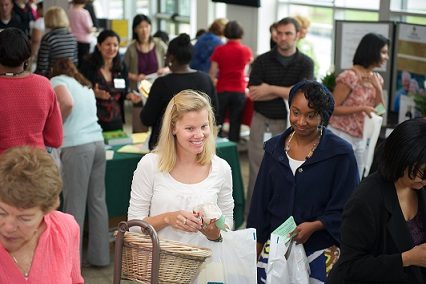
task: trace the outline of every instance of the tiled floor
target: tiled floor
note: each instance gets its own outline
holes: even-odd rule
[[[112,283],[113,279],[113,262],[114,256],[113,243],[111,243],[111,259],[112,263],[108,267],[102,268],[83,268],[82,273],[86,284],[97,284]],[[239,152],[240,156],[240,161],[241,169],[243,180],[245,187],[247,186],[248,182],[248,157],[246,149]],[[114,224],[118,224],[119,219],[113,219],[110,223]],[[133,283],[135,282],[121,280],[121,283]],[[125,218],[125,216],[122,217]]]

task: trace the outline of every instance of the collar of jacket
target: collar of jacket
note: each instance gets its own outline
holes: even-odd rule
[[[350,154],[352,150],[352,146],[347,142],[333,134],[331,131],[324,127],[320,141],[311,158],[309,158],[304,164],[310,164],[325,160],[333,157],[337,155]],[[274,157],[278,159],[282,162],[288,160],[284,148],[284,142],[287,136],[293,131],[291,127],[286,130],[286,131],[279,135],[272,138],[264,143],[264,147],[265,153],[271,154]],[[283,159],[279,157],[286,157]]]

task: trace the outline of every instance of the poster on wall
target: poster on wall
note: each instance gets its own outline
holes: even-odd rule
[[[373,24],[369,23],[344,23],[342,26],[341,52],[340,69],[348,69],[352,67],[352,60],[355,53],[357,47],[363,36],[371,32],[380,34],[389,39],[389,23],[377,23]],[[386,71],[386,64],[380,68],[377,68],[377,71]]]
[[[416,96],[425,96],[426,72],[426,26],[401,23],[399,23],[397,27],[396,45],[395,52],[395,65],[394,80],[395,88],[393,88],[394,92],[392,103],[393,110],[399,113],[398,118],[398,123],[413,117],[420,116],[419,112],[415,111],[413,99]]]

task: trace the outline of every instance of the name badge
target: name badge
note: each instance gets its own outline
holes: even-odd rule
[[[113,80],[114,88],[117,89],[125,89],[125,80],[122,78],[116,78]]]

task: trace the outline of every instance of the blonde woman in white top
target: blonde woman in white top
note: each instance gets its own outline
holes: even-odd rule
[[[220,230],[212,222],[209,226],[204,226],[201,219],[193,210],[196,206],[207,203],[214,203],[218,205],[225,217],[225,222],[229,228],[233,228],[233,213],[234,203],[232,195],[232,179],[230,166],[215,154],[214,115],[207,95],[193,90],[184,90],[175,95],[168,105],[164,117],[158,145],[153,152],[144,156],[139,163],[133,178],[130,204],[128,212],[128,219],[142,219],[151,224],[162,238],[190,243],[203,237],[205,241],[221,241]]]

